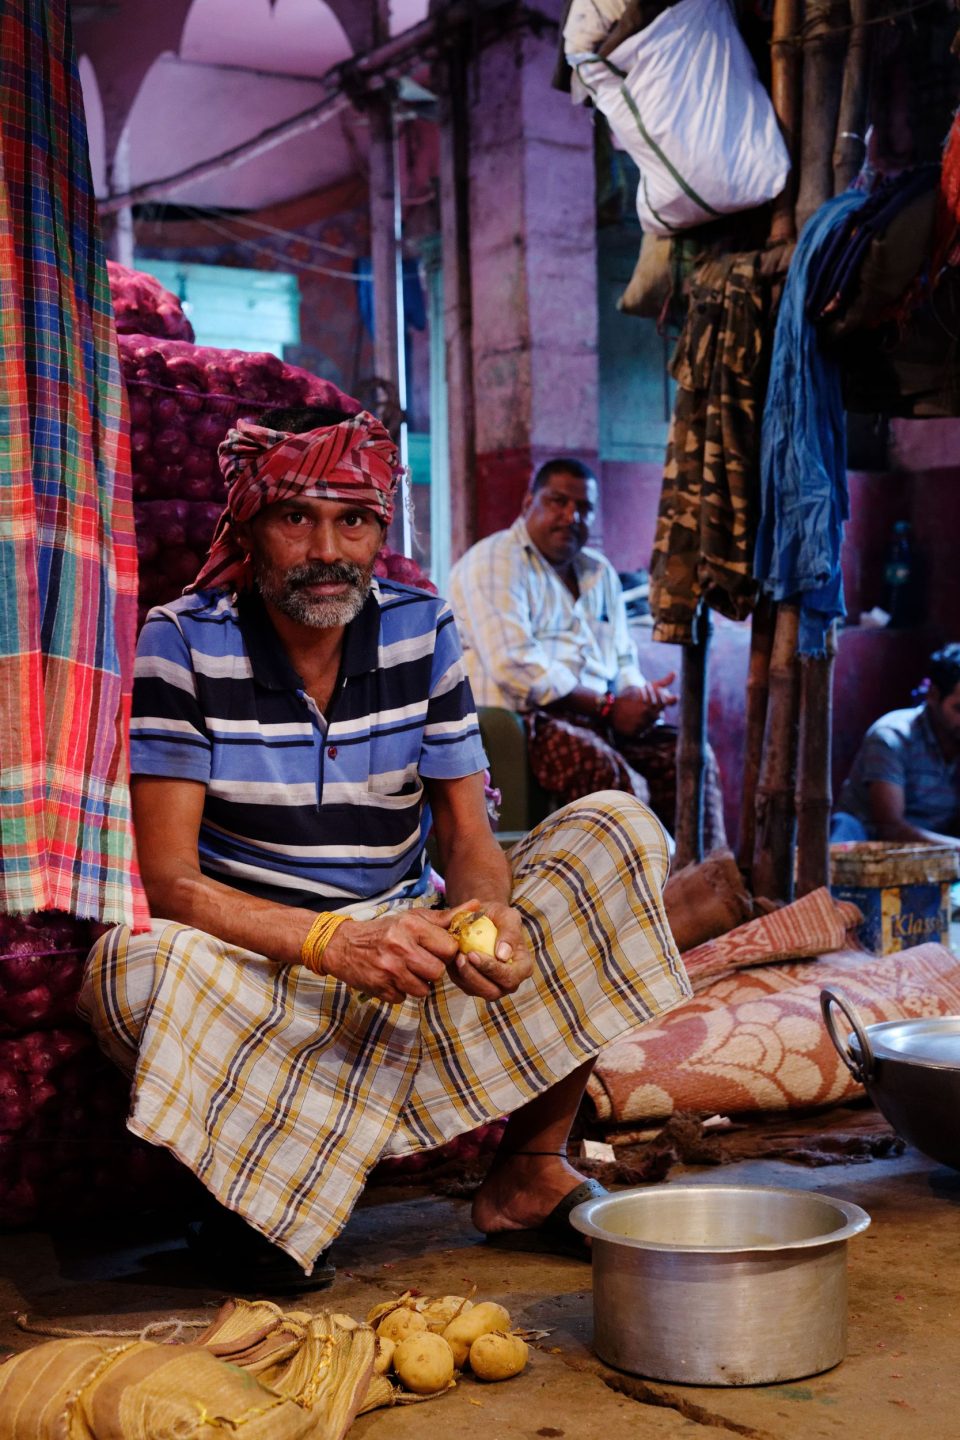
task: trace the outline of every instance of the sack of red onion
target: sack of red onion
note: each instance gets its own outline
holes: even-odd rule
[[[113,307],[118,335],[133,333],[194,341],[194,332],[178,298],[151,275],[130,268],[109,259],[107,265]]]

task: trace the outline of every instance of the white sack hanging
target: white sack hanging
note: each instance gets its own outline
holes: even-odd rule
[[[627,39],[604,60],[594,55],[568,54],[567,58],[621,143],[641,169],[636,206],[643,230],[664,236],[773,199],[785,185],[791,163],[770,101],[736,25],[729,0],[681,0],[643,30]]]
[[[628,0],[572,0],[562,29],[565,54],[595,52],[626,11]]]

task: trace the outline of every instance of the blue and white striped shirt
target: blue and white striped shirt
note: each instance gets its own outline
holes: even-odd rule
[[[200,781],[207,787],[198,847],[202,872],[249,893],[291,905],[334,909],[359,899],[412,897],[425,891],[428,873],[423,850],[430,823],[423,778],[457,778],[484,770],[486,762],[455,624],[446,601],[388,580],[376,581],[360,615],[347,627],[337,685],[325,718],[304,690],[258,596],[202,591],[150,611],[138,642],[131,733],[132,773]]]

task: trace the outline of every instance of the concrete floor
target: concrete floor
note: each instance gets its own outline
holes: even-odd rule
[[[424,1431],[465,1440],[517,1440],[526,1436],[635,1440],[636,1436],[691,1437],[725,1431],[754,1440],[805,1440],[842,1436],[855,1440],[955,1440],[960,1432],[960,1177],[909,1150],[898,1159],[812,1169],[776,1161],[751,1161],[709,1170],[680,1169],[666,1182],[777,1184],[816,1190],[854,1201],[871,1213],[872,1227],[849,1243],[849,1339],[847,1359],[827,1374],[790,1384],[739,1389],[689,1387],[651,1382],[610,1370],[591,1353],[590,1270],[581,1261],[507,1252],[486,1245],[470,1227],[468,1203],[407,1192],[370,1192],[335,1248],[339,1274],[334,1288],[310,1298],[308,1308],[331,1306],[362,1318],[370,1306],[409,1287],[428,1293],[460,1293],[475,1283],[479,1296],[507,1304],[515,1323],[550,1332],[531,1351],[531,1364],[521,1377],[493,1387],[468,1379],[436,1402],[363,1415],[351,1429],[351,1440],[419,1440]],[[209,1315],[217,1293],[198,1286],[173,1224],[154,1217],[105,1235],[6,1234],[0,1242],[0,1348],[19,1351],[39,1340],[16,1326],[17,1314],[83,1329],[110,1325],[131,1330],[172,1314],[194,1319]]]

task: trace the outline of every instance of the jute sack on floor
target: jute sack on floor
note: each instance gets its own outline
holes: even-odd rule
[[[195,1344],[166,1344],[136,1339],[119,1343],[112,1337],[81,1337],[48,1341],[0,1365],[0,1440],[155,1440],[176,1435],[177,1440],[207,1440],[216,1429],[239,1440],[341,1440],[358,1412],[393,1401],[393,1386],[373,1372],[375,1340],[371,1327],[325,1313],[284,1315],[275,1305],[230,1301]]]

